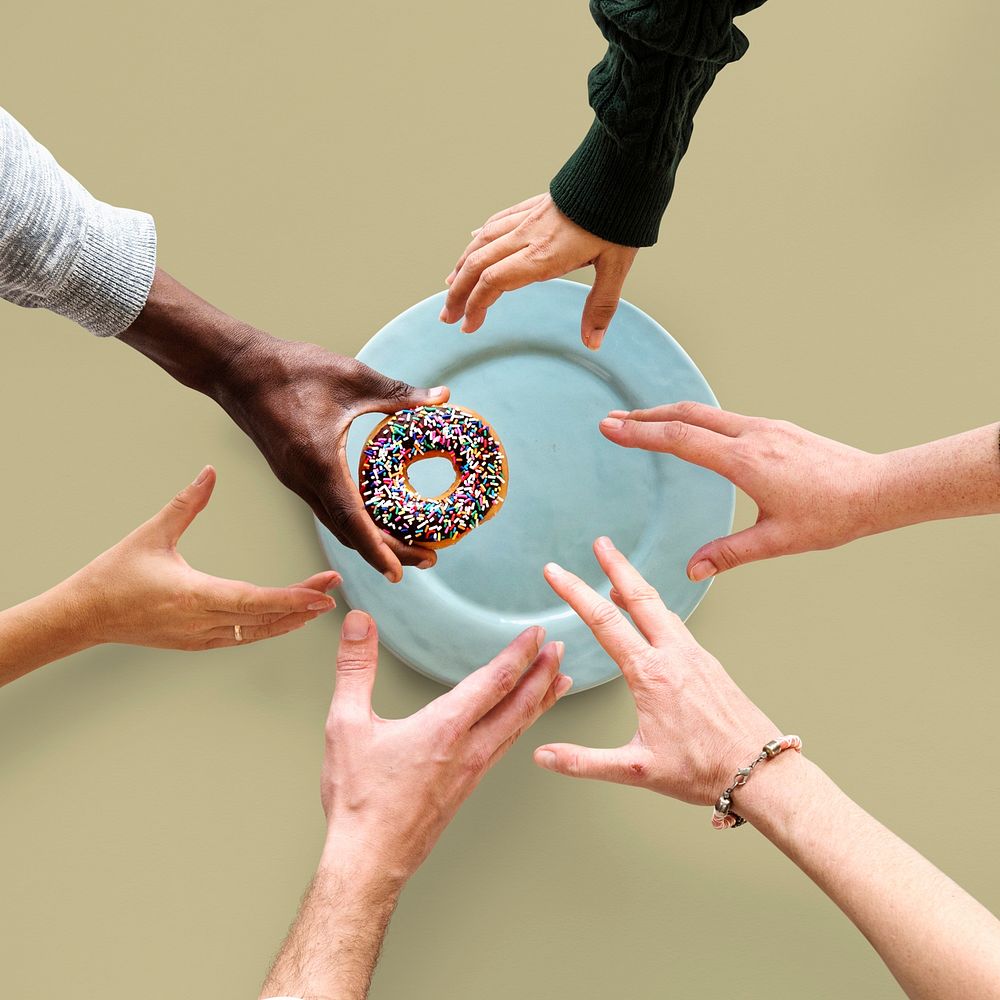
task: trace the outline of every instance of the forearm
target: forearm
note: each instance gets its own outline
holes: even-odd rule
[[[341,851],[328,842],[316,874],[302,902],[295,922],[262,987],[261,998],[292,997],[308,1000],[362,1000],[366,997],[385,933],[402,887],[401,882],[388,878],[351,845],[349,851]]]
[[[152,218],[145,213],[114,207],[92,197],[13,117],[0,108],[0,296],[24,307],[46,308],[73,320],[99,336],[116,336],[132,322],[143,307],[153,277],[156,255],[156,232]]]
[[[757,770],[750,782],[736,793],[734,807],[809,876],[829,896],[868,939],[910,998],[925,1000],[972,997],[983,1000],[1000,997],[1000,923],[972,897],[852,801],[814,764],[796,754],[784,754]]]
[[[655,244],[660,220],[672,194],[676,171],[690,141],[695,114],[721,68],[742,57],[748,46],[747,38],[735,27],[733,18],[761,4],[763,0],[735,3],[730,0],[687,0],[671,3],[650,3],[645,0],[591,0],[591,12],[609,44],[606,56],[591,72],[588,81],[590,103],[596,115],[592,129],[551,183],[550,192],[558,208],[579,226],[606,240],[633,248]]]
[[[182,384],[217,399],[239,360],[252,365],[251,355],[275,339],[267,334],[226,314],[195,294],[158,267],[145,306],[133,324],[118,338],[151,359]]]
[[[994,424],[926,444],[889,453],[878,457],[877,493],[874,530],[883,531],[931,520],[995,513],[1000,513],[1000,426]]]
[[[96,644],[87,615],[74,589],[72,578],[45,593],[0,613],[0,687],[48,663],[73,654]]]

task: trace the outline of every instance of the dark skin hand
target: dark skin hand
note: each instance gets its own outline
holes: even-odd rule
[[[314,344],[282,340],[228,316],[158,269],[146,305],[136,322],[118,338],[159,364],[177,380],[215,400],[256,445],[281,483],[300,496],[338,540],[357,551],[392,582],[401,580],[403,564],[427,568],[437,560],[434,551],[404,545],[381,531],[367,515],[346,459],[346,439],[352,421],[367,412],[391,413],[404,408],[446,402],[447,388],[419,389],[384,375],[351,358],[334,354]]]

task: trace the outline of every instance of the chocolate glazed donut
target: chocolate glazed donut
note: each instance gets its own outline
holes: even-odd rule
[[[400,411],[384,419],[372,432],[362,452],[359,469],[360,488],[367,511],[377,525],[404,543],[433,548],[449,547],[495,514],[505,499],[507,488],[507,459],[503,447],[490,426],[477,413],[457,406],[425,406]],[[457,476],[450,489],[436,497],[425,497],[413,488],[407,473],[414,461],[440,456],[450,460]]]

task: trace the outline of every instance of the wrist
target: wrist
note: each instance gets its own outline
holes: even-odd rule
[[[398,897],[413,871],[398,858],[375,846],[363,833],[351,831],[341,827],[331,827],[328,831],[317,871],[327,877],[349,881],[353,887],[371,897],[392,900]]]
[[[179,382],[217,400],[223,395],[241,366],[252,368],[271,345],[275,338],[226,314],[192,292],[161,270],[157,270],[146,304],[138,318],[119,338],[157,363]]]
[[[746,784],[735,790],[732,797],[733,810],[769,838],[773,830],[787,828],[804,806],[802,792],[813,764],[799,752],[785,751],[756,768]]]

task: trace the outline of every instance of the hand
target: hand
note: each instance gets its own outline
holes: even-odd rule
[[[635,699],[639,726],[630,743],[615,749],[595,749],[566,744],[548,744],[535,750],[536,764],[563,774],[641,786],[692,804],[709,805],[716,801],[738,767],[750,761],[779,731],[736,685],[716,659],[699,646],[681,620],[664,606],[658,595],[607,538],[598,539],[594,547],[598,561],[612,584],[611,601],[604,599],[579,578],[553,563],[545,567],[545,578],[559,596],[569,604],[619,666]],[[632,625],[618,609],[628,611]]]
[[[158,268],[146,304],[136,322],[118,338],[157,363],[179,381],[216,400],[257,446],[280,481],[307,502],[319,520],[345,545],[355,549],[393,583],[402,579],[402,563],[427,568],[437,560],[434,551],[404,545],[379,530],[366,512],[346,459],[346,437],[353,419],[365,412],[393,412],[406,407],[446,402],[447,388],[418,389],[379,373],[353,359],[331,353],[314,344],[282,341],[224,314]]]
[[[346,440],[353,419],[366,412],[394,412],[403,408],[442,403],[449,397],[447,388],[419,389],[381,374],[353,359],[333,354],[314,344],[278,340],[264,335],[247,343],[229,365],[215,397],[257,446],[280,481],[306,501],[317,517],[344,545],[355,549],[393,583],[402,579],[401,563],[428,568],[437,561],[433,550],[405,545],[378,529],[366,511],[346,459]]]
[[[209,576],[190,567],[176,549],[180,537],[209,501],[216,479],[215,470],[207,466],[193,483],[181,491],[160,512],[64,583],[66,600],[73,609],[89,644],[116,643],[194,651],[245,644],[295,631],[335,605],[324,592],[341,581],[336,572],[324,572],[286,588],[268,588]],[[241,626],[241,642],[235,639],[234,625]]]
[[[834,547],[879,530],[878,511],[882,458],[819,436],[787,422],[743,416],[700,403],[681,402],[634,412],[614,411],[599,424],[603,435],[618,445],[667,453],[712,470],[729,479],[753,499],[759,510],[756,525],[702,546],[688,561],[687,575],[696,582],[746,563],[778,556]]]
[[[591,264],[595,267],[594,284],[585,304],[581,326],[582,342],[593,351],[599,348],[616,311],[624,282],[639,250],[606,241],[588,232],[563,215],[548,193],[536,196],[493,215],[477,230],[446,281],[450,288],[440,319],[451,324],[466,316],[461,330],[471,334],[482,326],[488,309],[502,294],[535,282],[554,278]]]
[[[550,643],[540,648],[545,631],[529,627],[488,664],[415,714],[400,720],[383,720],[372,712],[371,701],[376,672],[378,645],[376,625],[366,613],[354,609],[345,619],[337,662],[336,687],[329,714],[321,796],[329,827],[325,867],[344,871],[345,859],[360,859],[347,867],[373,869],[402,883],[417,869],[461,804],[493,764],[511,747],[521,733],[570,688],[571,679],[558,673],[563,644]]]

